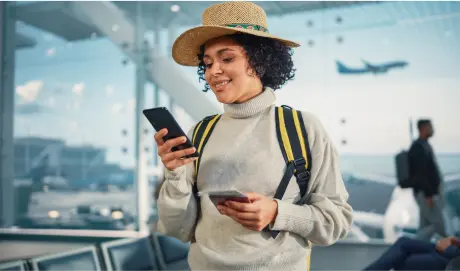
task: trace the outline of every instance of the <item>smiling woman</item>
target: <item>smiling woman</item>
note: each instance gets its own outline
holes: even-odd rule
[[[294,65],[292,59],[292,50],[280,41],[267,38],[244,34],[233,34],[227,36],[216,38],[206,43],[206,47],[201,45],[199,57],[200,61],[198,68],[198,73],[200,80],[205,80],[209,83],[220,79],[213,78],[219,76],[219,70],[213,73],[211,69],[214,61],[225,65],[237,60],[244,59],[238,63],[243,66],[240,70],[248,69],[248,76],[255,77],[260,80],[262,85],[277,90],[289,80],[293,79],[295,74]],[[210,87],[206,82],[204,91],[208,91]],[[205,72],[209,70],[207,77]],[[210,54],[214,54],[214,59]]]
[[[204,119],[188,132],[188,137],[201,143],[196,146],[200,155],[198,160],[181,158],[194,150],[170,151],[173,147],[181,143],[181,138],[162,141],[168,131],[162,130],[155,135],[159,155],[165,167],[165,180],[158,197],[159,230],[184,241],[192,241],[189,256],[189,263],[192,270],[213,269],[253,269],[307,270],[308,264],[306,260],[311,244],[330,245],[346,235],[350,229],[352,220],[352,207],[347,203],[348,194],[344,186],[338,164],[338,155],[320,121],[310,113],[298,111],[279,119],[274,117],[284,114],[274,104],[276,98],[274,92],[294,77],[295,70],[291,57],[293,48],[299,44],[269,34],[264,11],[257,5],[248,2],[233,1],[211,6],[203,14],[203,26],[188,30],[178,37],[174,44],[172,55],[178,64],[189,66],[198,66],[198,76],[206,81],[205,91],[211,89],[218,101],[224,105],[224,115]],[[286,160],[280,148],[279,138],[293,132],[277,130],[290,117],[295,124],[294,132],[299,137],[288,146],[303,146],[290,150],[304,157],[303,164],[288,153]],[[243,192],[249,200],[244,202],[229,199],[214,206],[209,197],[195,197],[200,192],[234,189]],[[282,178],[287,185],[281,197],[278,192]],[[309,135],[302,132],[299,127],[305,127]],[[311,155],[305,155],[305,149],[311,150]],[[304,172],[306,165],[308,160],[308,170]]]

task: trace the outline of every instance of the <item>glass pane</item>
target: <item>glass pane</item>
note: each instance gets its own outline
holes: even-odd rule
[[[14,143],[15,159],[15,187],[18,197],[18,204],[16,226],[26,228],[94,229],[103,230],[136,230],[136,193],[134,184],[135,154],[134,112],[135,108],[135,64],[123,51],[121,46],[113,41],[112,37],[101,34],[100,26],[89,26],[79,22],[77,12],[65,17],[57,2],[36,2],[49,7],[33,13],[28,13],[28,4],[19,5],[16,32],[37,42],[34,46],[16,50],[15,85]],[[52,13],[61,27],[46,23]]]
[[[453,2],[386,2],[377,4],[365,3],[354,6],[293,14],[270,18],[271,32],[301,42],[303,46],[295,50],[294,62],[298,69],[295,80],[287,84],[277,95],[279,104],[287,104],[296,108],[312,112],[319,117],[341,155],[341,166],[350,197],[350,201],[355,211],[355,223],[368,237],[393,241],[403,232],[414,232],[418,226],[418,208],[410,191],[401,190],[396,186],[394,155],[402,149],[409,149],[411,142],[410,130],[414,139],[418,136],[416,123],[419,118],[431,118],[434,124],[436,134],[430,141],[435,151],[439,166],[447,182],[460,181],[458,174],[460,170],[460,132],[457,119],[460,83],[458,72],[460,68],[460,53],[458,49],[460,28],[459,5]],[[455,193],[450,193],[447,204],[455,203]],[[357,239],[351,235],[349,239]]]
[[[416,123],[419,118],[431,118],[435,127],[435,136],[430,140],[446,182],[458,182],[460,169],[460,131],[457,119],[460,83],[458,72],[460,68],[460,16],[460,5],[455,2],[381,2],[289,13],[280,16],[270,15],[268,21],[271,34],[300,42],[303,46],[295,50],[294,62],[297,69],[296,78],[277,92],[277,104],[284,104],[317,114],[341,156],[341,168],[355,214],[355,227],[350,240],[385,239],[391,241],[404,232],[414,232],[418,226],[417,206],[410,191],[396,188],[394,154],[410,146],[411,140],[418,136]],[[135,190],[135,104],[136,67],[132,59],[138,51],[124,31],[123,22],[91,17],[90,8],[64,14],[62,3],[28,1],[17,5],[16,40],[14,140],[15,191],[18,195],[17,226],[34,228],[109,229],[125,230],[136,228],[137,200],[139,196]],[[171,41],[186,29],[199,23],[202,11],[209,3],[181,2],[179,6],[160,2],[142,4],[142,16],[146,29],[147,47],[158,49],[160,57],[170,56]],[[166,90],[158,89],[147,79],[144,107],[167,106],[174,114],[185,131],[197,121],[195,112],[185,112],[187,106],[171,99]],[[154,131],[148,123],[143,123],[141,133],[148,138],[143,147],[148,168],[154,170],[159,163],[152,137]],[[153,221],[156,215],[153,192],[160,181],[156,174],[149,174],[148,198],[140,203]],[[134,23],[139,11],[135,2],[105,2],[120,9]],[[190,82],[189,89],[201,90],[203,84],[198,82],[196,67],[179,67]],[[446,189],[446,204],[455,205],[458,194]],[[80,23],[86,20],[78,17],[84,10],[96,27]],[[289,3],[274,3],[271,8],[280,10]],[[198,104],[204,101],[190,95],[188,102]],[[211,92],[203,96],[213,103],[218,103]],[[170,73],[166,81],[173,81],[179,77],[177,73]],[[158,26],[162,26],[157,43],[154,33]],[[58,24],[49,24],[49,18],[57,18]],[[147,58],[146,68],[153,67],[151,59]],[[168,23],[176,28],[172,33],[168,32]],[[40,3],[48,8],[35,9]],[[159,101],[155,100],[157,90]]]

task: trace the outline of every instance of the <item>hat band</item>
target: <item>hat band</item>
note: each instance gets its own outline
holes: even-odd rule
[[[268,33],[269,33],[268,29],[267,29],[264,27],[259,25],[249,24],[228,24],[224,26],[234,28],[247,29],[261,31]]]

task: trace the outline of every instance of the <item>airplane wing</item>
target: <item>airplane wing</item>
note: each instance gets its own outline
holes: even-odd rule
[[[371,225],[375,227],[381,227],[384,221],[384,214],[380,214],[376,213],[359,211],[354,210],[353,213],[353,217],[354,221],[358,224],[362,224]]]
[[[460,181],[460,172],[450,172],[445,174],[444,175],[444,181],[446,182],[455,181],[453,182]]]
[[[373,72],[377,72],[383,70],[381,69],[386,69],[386,67],[384,66],[378,65],[374,65],[370,63],[363,59],[361,60],[365,65],[366,69],[367,69]]]
[[[396,179],[394,175],[386,175],[380,174],[366,173],[354,172],[352,173],[344,173],[343,177],[345,182],[371,182],[383,184],[392,185],[396,184]]]
[[[344,173],[343,178],[345,182],[370,182],[383,184],[394,185],[397,183],[396,176],[392,175],[388,175],[378,174],[366,173],[354,172],[352,173]],[[460,172],[449,172],[443,174],[444,182],[456,181],[460,181]]]

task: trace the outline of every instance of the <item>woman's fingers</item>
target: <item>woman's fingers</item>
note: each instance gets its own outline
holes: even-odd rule
[[[162,157],[166,154],[170,152],[172,148],[179,145],[184,143],[186,140],[186,138],[184,137],[177,137],[179,138],[170,139],[165,142],[164,143],[163,145],[159,146],[158,147],[158,153],[160,157]]]
[[[165,162],[167,162],[178,159],[182,159],[181,158],[191,154],[195,153],[196,150],[193,146],[192,148],[188,148],[183,150],[180,150],[172,152],[167,153],[162,156],[162,160]]]
[[[163,139],[167,134],[167,129],[162,129],[156,133],[154,137],[158,147],[158,153],[163,163],[168,170],[173,170],[176,168],[194,161],[197,158],[189,158],[183,159],[183,157],[187,156],[196,152],[196,149],[193,147],[181,150],[171,152],[171,149],[184,143],[187,141],[187,138],[184,136],[167,140],[166,139],[166,143]]]
[[[154,138],[156,142],[157,145],[160,146],[164,144],[163,137],[168,133],[167,129],[161,129],[161,130],[156,133],[155,132]]]

